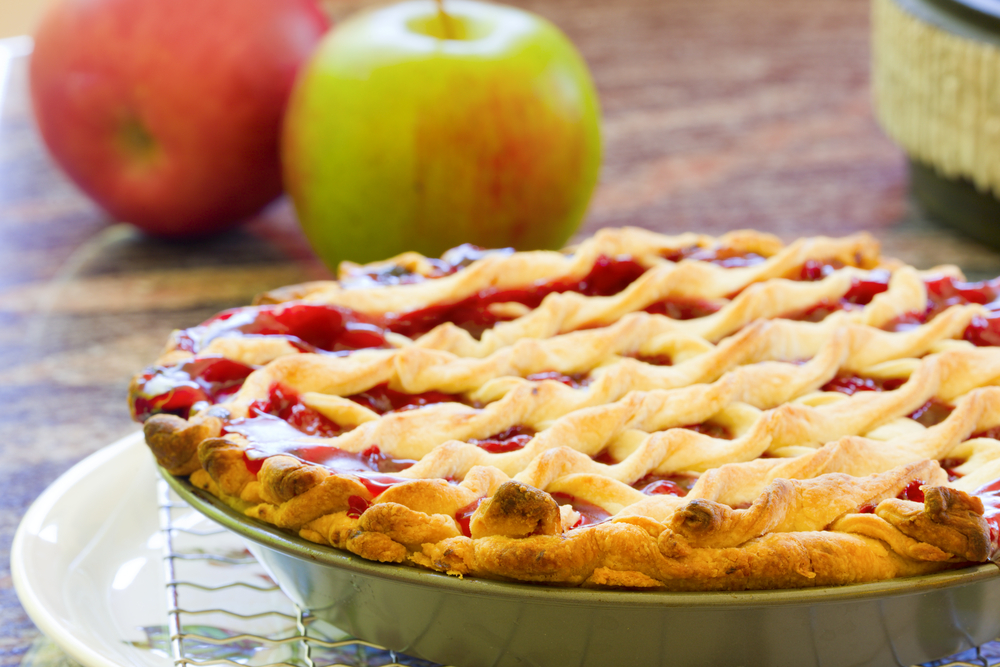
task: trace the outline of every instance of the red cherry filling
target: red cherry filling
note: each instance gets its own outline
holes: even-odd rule
[[[966,459],[956,458],[948,458],[939,461],[940,466],[945,471],[948,476],[949,481],[954,481],[962,477],[962,473],[957,472],[955,469],[965,463]]]
[[[187,419],[196,403],[202,402],[213,404],[223,401],[239,390],[247,376],[257,368],[218,356],[212,356],[196,357],[177,365],[168,367],[154,367],[143,373],[137,381],[138,385],[131,407],[133,418],[140,422],[157,413],[170,413]]]
[[[402,266],[393,264],[383,264],[363,269],[359,267],[349,272],[348,276],[340,280],[340,285],[345,288],[352,289],[365,287],[412,284],[453,274],[478,260],[490,255],[508,255],[515,252],[514,248],[488,249],[466,243],[451,249],[442,254],[440,259],[427,258],[428,263],[433,267],[429,274],[423,275],[412,271]]]
[[[369,468],[378,472],[389,473],[399,472],[412,466],[417,461],[406,459],[394,458],[382,452],[377,445],[373,445],[362,451],[361,456],[362,461],[366,463]]]
[[[970,283],[959,281],[951,277],[943,276],[926,280],[929,304],[925,319],[929,320],[945,309],[953,305],[976,304],[984,305],[989,311],[988,315],[974,317],[964,333],[963,338],[977,346],[993,346],[1000,345],[1000,277],[987,281]]]
[[[223,312],[199,326],[181,331],[175,338],[178,349],[196,353],[217,338],[227,336],[277,336],[285,338],[302,351],[346,352],[358,349],[389,347],[384,336],[384,330],[377,316],[368,316],[343,307],[320,304],[292,303],[231,309]]]
[[[755,253],[725,247],[705,248],[698,246],[690,246],[683,248],[666,251],[660,254],[665,259],[673,262],[677,262],[687,259],[708,262],[728,268],[733,268],[751,266],[765,262],[767,258]]]
[[[320,413],[302,403],[298,394],[294,390],[277,383],[271,386],[267,399],[254,401],[250,406],[248,411],[251,416],[266,415],[273,415],[303,434],[324,437],[333,437],[342,433],[345,429]]]
[[[860,391],[889,391],[897,389],[908,380],[900,378],[885,379],[875,378],[868,378],[852,375],[842,376],[838,375],[822,387],[820,391],[829,392],[838,392],[848,395],[852,395]]]
[[[941,423],[950,415],[954,408],[935,399],[931,399],[915,411],[909,415],[909,417],[926,427],[931,427]]]
[[[816,322],[821,322],[834,312],[845,309],[841,303],[824,298],[811,307],[804,309],[787,313],[780,316],[780,319],[786,319],[795,321]]]
[[[935,314],[953,305],[957,305],[973,303],[985,305],[991,310],[1000,310],[1000,278],[979,282],[964,282],[949,276],[943,276],[926,280],[929,300],[934,304]]]
[[[349,474],[355,476],[374,498],[387,489],[406,480],[392,475],[413,465],[415,461],[390,457],[381,452],[377,446],[372,446],[359,453],[348,452],[321,442],[310,442],[308,437],[296,433],[298,439],[285,439],[265,440],[259,438],[265,430],[260,422],[268,420],[267,416],[236,423],[227,428],[226,432],[239,432],[252,438],[250,447],[242,454],[248,471],[257,476],[266,459],[278,455],[293,456],[303,461],[316,464],[339,474]]]
[[[841,299],[842,302],[855,305],[867,305],[879,294],[887,291],[891,275],[887,270],[877,269],[870,272],[863,278],[854,278],[850,288]]]
[[[600,256],[589,273],[581,279],[567,279],[544,281],[523,288],[509,289],[488,288],[455,303],[435,305],[407,312],[367,315],[339,306],[299,303],[268,305],[228,310],[198,326],[180,332],[175,339],[178,349],[197,352],[216,337],[242,335],[283,336],[303,351],[345,352],[358,349],[389,347],[384,335],[386,330],[416,338],[445,322],[451,322],[477,335],[510,317],[493,313],[489,306],[499,303],[517,302],[533,309],[550,293],[573,291],[589,296],[608,296],[620,292],[646,271],[645,267],[628,256],[613,258]],[[450,260],[441,262],[440,275],[451,274],[487,253],[473,246],[462,246],[446,253]],[[377,270],[375,274],[363,276],[370,284],[383,285],[418,282],[424,277],[415,277],[400,267],[389,266]],[[356,287],[359,278],[355,276],[348,287]]]
[[[676,262],[686,259],[708,262],[729,268],[753,266],[765,262],[767,258],[755,253],[746,252],[729,248],[703,248],[695,246],[662,253],[663,258]],[[675,320],[689,320],[707,316],[719,311],[721,306],[703,299],[693,298],[674,297],[650,305],[644,309],[647,313],[663,315]],[[821,263],[813,260],[809,270],[803,269],[803,275],[809,275],[812,271],[827,272],[844,265],[838,262]]]
[[[259,457],[255,455],[257,453],[250,450],[244,450],[243,455],[243,460],[248,471],[256,477],[259,473],[263,465],[264,460],[268,457]]]
[[[482,439],[472,439],[467,442],[481,448],[490,453],[501,453],[519,450],[526,446],[534,436],[536,431],[529,427],[521,425],[515,425],[501,432]]]
[[[608,450],[604,449],[599,453],[591,457],[595,462],[601,463],[607,465],[614,465],[619,462],[613,458]]]
[[[411,271],[399,265],[383,265],[368,269],[364,271],[352,274],[340,280],[340,285],[346,289],[352,289],[366,287],[411,284],[422,282],[431,277],[440,277],[438,276],[425,276]]]
[[[886,290],[889,276],[888,272],[877,270],[864,279],[856,279],[847,293],[838,304],[825,300],[808,309],[786,315],[785,319],[820,321],[831,313],[849,306],[868,303],[874,295]],[[673,261],[690,258],[715,263],[725,267],[750,266],[766,261],[765,257],[752,253],[742,253],[729,249],[705,249],[694,247],[668,253],[665,257]],[[717,312],[720,308],[716,304],[700,299],[671,298],[647,307],[645,312],[664,315],[677,320],[687,320],[703,317]],[[807,260],[791,280],[812,281],[820,280],[846,265],[838,260]]]
[[[983,501],[985,511],[984,517],[989,526],[991,545],[991,556],[1000,551],[1000,478],[981,487],[973,493]]]
[[[589,295],[607,295],[620,292],[645,271],[633,259],[600,257],[589,274],[581,281],[548,281],[527,288],[512,290],[485,290],[458,303],[439,305],[408,313],[367,316],[342,307],[314,304],[281,304],[229,310],[199,326],[181,332],[175,340],[179,349],[196,352],[219,336],[282,336],[302,351],[348,352],[352,350],[388,347],[384,334],[387,329],[416,336],[447,320],[479,332],[503,319],[489,311],[490,304],[513,301],[535,308],[549,292],[574,291]],[[178,367],[153,369],[141,377],[142,388],[132,406],[134,417],[141,421],[158,412],[169,412],[186,418],[195,402],[217,403],[235,391],[253,368],[222,359],[210,363],[195,359]],[[925,322],[952,304],[982,303],[998,315],[976,316],[965,331],[964,338],[978,346],[1000,345],[1000,278],[978,283],[966,283],[944,276],[927,280],[929,305],[927,313],[908,313],[884,325],[887,330],[902,331]],[[818,322],[837,310],[866,305],[877,294],[887,290],[889,273],[877,270],[853,282],[850,290],[838,301],[823,300],[806,310],[785,314],[784,318]],[[647,310],[679,319],[699,318],[716,311],[715,305],[697,300],[671,299],[650,306]],[[728,249],[704,249],[695,247],[678,251],[667,258],[676,260],[688,258],[730,265],[736,260],[758,262],[765,258]],[[441,275],[455,271],[482,257],[488,251],[464,246],[448,252],[441,262]],[[838,263],[809,260],[801,267],[801,279],[816,279],[834,270]],[[399,277],[391,268],[381,270],[382,284],[390,284]]]
[[[865,378],[858,376],[849,375],[836,377],[821,388],[822,391],[833,391],[850,395],[864,391],[891,391],[897,389],[905,383],[905,379],[895,378],[889,379]],[[932,398],[908,416],[926,427],[937,425],[946,419],[955,408]]]
[[[720,308],[716,305],[705,300],[697,299],[672,298],[655,303],[645,308],[645,312],[653,314],[664,315],[675,320],[689,320],[707,316],[717,312]]]
[[[467,537],[471,537],[471,531],[470,524],[472,516],[486,498],[479,498],[468,505],[458,510],[455,515],[455,519],[463,535]]]
[[[415,461],[388,456],[375,445],[360,452],[348,452],[321,441],[320,437],[329,437],[337,426],[318,413],[306,416],[309,409],[281,391],[275,391],[276,396],[268,407],[291,417],[290,420],[262,411],[257,407],[251,408],[252,417],[230,421],[223,429],[223,433],[238,433],[250,440],[250,445],[242,454],[247,468],[254,476],[259,472],[265,459],[277,455],[293,456],[303,461],[320,465],[336,473],[355,475],[374,497],[390,487],[405,480],[390,475],[412,466]]]
[[[508,255],[514,252],[513,248],[489,250],[467,243],[446,251],[440,259],[427,258],[427,260],[433,268],[427,275],[416,273],[402,266],[391,264],[378,265],[365,270],[352,272],[348,277],[340,281],[341,286],[349,289],[365,287],[412,284],[453,274],[474,262],[489,255]]]
[[[963,336],[964,340],[968,341],[977,346],[983,347],[988,346],[996,346],[1000,345],[1000,314],[997,316],[990,316],[986,317],[978,315],[973,317]]]
[[[544,371],[526,376],[526,380],[538,382],[549,380],[553,380],[564,384],[572,388],[577,389],[585,387],[590,384],[591,379],[589,373],[571,374],[567,375],[556,371]]]
[[[898,316],[884,323],[880,328],[886,331],[895,332],[903,332],[911,330],[926,323],[927,318],[925,313],[920,313],[910,312]]]
[[[651,473],[633,483],[632,487],[647,495],[671,495],[681,497],[686,496],[697,481],[697,476],[674,473],[665,475]]]
[[[805,262],[801,268],[798,275],[793,277],[793,279],[810,282],[819,281],[835,272],[836,270],[845,266],[840,260],[829,260],[825,261],[810,259]]]
[[[365,391],[345,397],[364,406],[381,415],[387,413],[419,408],[427,405],[445,402],[463,402],[459,396],[436,391],[431,391],[418,394],[409,394],[390,389],[387,384],[380,384]]]
[[[686,491],[679,486],[675,481],[663,479],[652,482],[644,486],[638,490],[647,495],[671,495],[681,497],[686,496]]]
[[[917,479],[910,482],[896,497],[902,500],[906,500],[923,503],[926,496],[920,487],[926,485],[925,481]],[[874,504],[870,503],[866,503],[859,508],[857,513],[874,513],[876,508]]]
[[[354,518],[359,518],[370,505],[370,502],[360,496],[353,495],[348,497],[348,505],[347,516]]]
[[[912,481],[898,494],[897,498],[922,503],[925,498],[923,490],[919,488],[927,483],[922,480],[917,479]]]
[[[779,317],[783,319],[812,322],[820,322],[834,312],[842,310],[852,310],[869,304],[875,296],[887,290],[890,277],[889,271],[877,269],[872,271],[864,278],[854,278],[850,287],[844,295],[837,300],[825,298],[808,308],[784,314]]]
[[[271,443],[299,440],[302,434],[327,438],[336,436],[351,429],[338,424],[304,404],[295,390],[275,383],[270,389],[268,399],[253,402],[249,409],[250,418],[231,421],[223,430],[243,434],[254,443]],[[383,454],[376,445],[359,454],[351,454],[327,445],[301,446],[293,441],[292,446],[282,446],[280,452],[272,451],[273,447],[269,447],[265,456],[277,453],[287,453],[308,461],[340,470],[344,469],[344,465],[332,463],[334,459],[346,457],[360,461],[364,470],[383,472],[396,472],[412,465],[413,461],[392,459]],[[389,389],[383,384],[348,398],[380,414],[422,407],[434,403],[456,401],[458,397],[440,392],[428,392],[420,394],[407,394]]]
[[[614,257],[602,256],[598,257],[589,274],[577,284],[568,284],[569,289],[561,289],[562,285],[555,283],[556,291],[573,291],[588,296],[611,296],[619,293],[625,289],[645,272],[646,268],[628,256]]]
[[[384,454],[377,445],[371,446],[359,453],[348,452],[325,444],[304,444],[286,449],[284,453],[290,454],[308,462],[315,463],[339,472],[384,473],[393,473],[402,471],[413,465],[415,461],[404,459],[397,459]]]
[[[581,515],[577,521],[571,528],[577,528],[583,526],[596,524],[604,521],[610,518],[610,513],[596,505],[575,497],[569,494],[558,492],[554,492],[549,495],[560,505],[569,505]]]
[[[478,337],[486,330],[512,317],[497,314],[490,309],[490,305],[504,303],[518,303],[531,308],[537,308],[545,297],[552,293],[575,292],[588,296],[608,296],[620,293],[647,270],[632,258],[627,256],[612,258],[601,256],[595,262],[590,272],[581,279],[566,279],[543,281],[527,287],[510,289],[487,288],[458,302],[432,305],[425,308],[402,313],[385,315],[385,325],[389,330],[414,338],[445,322],[451,322]]]
[[[266,458],[280,454],[290,455],[304,461],[320,465],[338,473],[354,474],[374,497],[401,480],[390,475],[412,466],[416,461],[391,457],[374,445],[360,452],[348,452],[318,440],[336,436],[349,429],[341,426],[304,404],[294,390],[280,384],[271,386],[268,399],[255,401],[249,408],[249,417],[230,421],[223,427],[223,433],[239,433],[250,441],[250,446],[243,454],[249,472],[257,474]],[[395,396],[397,404],[404,399]],[[417,394],[418,400],[426,396]],[[394,392],[401,397],[407,395]]]
[[[1000,440],[1000,426],[997,426],[972,434],[969,439],[980,438],[990,438]]]
[[[671,366],[673,363],[671,356],[667,354],[647,355],[636,354],[631,357],[637,360],[651,365],[662,366]]]
[[[928,307],[924,313],[908,313],[887,324],[882,328],[893,331],[904,331],[929,321],[949,307],[956,305],[979,304],[984,305],[989,311],[988,315],[974,317],[964,333],[963,338],[977,346],[993,346],[1000,345],[1000,278],[976,283],[967,283],[946,276],[925,280],[928,297]]]

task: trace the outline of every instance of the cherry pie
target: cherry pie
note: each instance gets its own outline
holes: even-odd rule
[[[904,577],[988,561],[1000,544],[1000,282],[968,283],[954,266],[922,271],[882,257],[871,236],[802,239],[786,246],[770,235],[740,231],[716,238],[692,234],[669,236],[629,228],[605,231],[563,252],[518,252],[461,246],[434,260],[411,252],[370,265],[343,264],[338,280],[293,286],[262,295],[255,305],[223,312],[200,326],[175,332],[160,359],[131,382],[130,404],[160,465],[252,517],[369,559],[408,564],[452,574],[570,585],[688,590],[796,588]]]

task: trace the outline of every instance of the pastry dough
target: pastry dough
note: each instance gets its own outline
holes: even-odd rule
[[[286,287],[192,329],[175,332],[160,360],[133,380],[129,399],[158,463],[252,517],[368,559],[414,565],[453,574],[570,585],[689,590],[730,590],[822,586],[915,575],[989,560],[997,548],[996,487],[1000,468],[1000,348],[991,346],[997,284],[968,285],[954,266],[921,271],[881,257],[871,236],[802,239],[786,246],[770,235],[744,231],[717,238],[698,235],[664,236],[637,229],[607,230],[564,252],[483,251],[460,247],[436,261],[411,252],[374,265],[343,265],[339,280]]]

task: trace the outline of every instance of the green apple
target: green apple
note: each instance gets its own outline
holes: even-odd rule
[[[462,0],[448,0],[443,14],[432,0],[416,0],[371,11],[342,23],[325,37],[297,80],[285,118],[282,151],[285,185],[292,197],[304,232],[320,257],[333,268],[342,260],[371,261],[412,249],[434,257],[446,249],[467,242],[486,247],[557,248],[564,244],[580,223],[597,180],[600,163],[600,114],[596,93],[586,65],[569,40],[551,23],[531,13],[505,6]]]

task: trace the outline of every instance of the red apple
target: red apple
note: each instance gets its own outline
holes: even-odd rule
[[[52,155],[77,185],[116,218],[163,237],[198,237],[220,231],[255,213],[282,192],[279,137],[286,102],[299,66],[309,57],[329,23],[314,0],[57,0],[38,29],[30,65],[31,94],[38,126]]]

